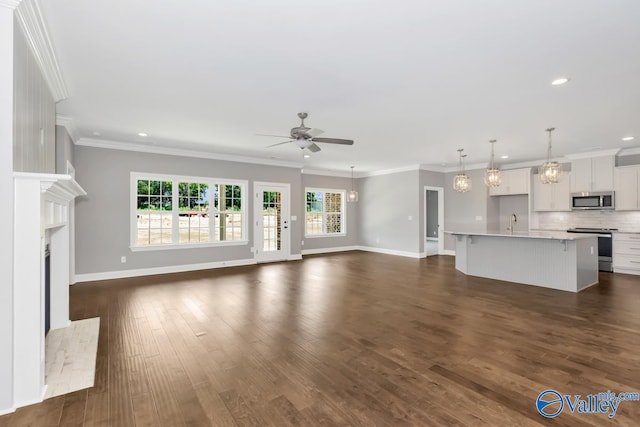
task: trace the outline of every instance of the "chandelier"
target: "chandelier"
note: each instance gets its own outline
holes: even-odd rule
[[[459,155],[459,172],[455,177],[453,183],[453,189],[458,192],[468,192],[471,187],[471,181],[468,175],[465,174],[464,167],[464,158],[467,156],[462,154],[463,149],[458,149]]]
[[[489,166],[486,170],[484,180],[486,186],[491,187],[499,187],[502,181],[501,172],[499,168],[495,167],[494,162],[494,144],[496,141],[495,139],[489,141],[491,145],[491,157]]]
[[[551,134],[556,128],[549,128],[545,130],[549,133],[547,156],[547,160],[544,164],[539,167],[539,176],[543,184],[551,184],[558,183],[560,176],[562,172],[560,164],[556,161],[551,161],[552,155],[552,139]]]
[[[347,201],[350,202],[357,202],[358,200],[358,193],[354,188],[354,166],[351,166],[351,189],[347,194]]]

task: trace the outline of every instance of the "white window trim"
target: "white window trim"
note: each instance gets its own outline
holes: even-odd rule
[[[136,172],[130,172],[130,242],[129,247],[132,252],[161,250],[184,249],[248,245],[248,227],[249,207],[247,203],[248,184],[247,180],[194,176]],[[179,182],[189,182],[206,183],[212,188],[215,184],[230,185],[241,185],[241,191],[242,219],[243,221],[242,230],[243,240],[184,243],[161,244],[140,246],[136,244],[137,240],[137,181],[141,179],[146,180],[172,181],[173,185],[172,197],[178,197],[177,188]],[[174,201],[172,211],[173,216],[178,213],[178,204]],[[176,223],[172,235],[176,235],[175,231]]]
[[[305,187],[303,200],[304,204],[303,208],[304,216],[304,237],[313,239],[318,238],[346,237],[347,233],[347,224],[346,201],[346,196],[347,190],[343,189],[334,189],[311,187]],[[342,195],[341,199],[342,227],[342,231],[339,233],[307,234],[306,221],[307,214],[306,207],[306,195],[308,192],[341,193]]]

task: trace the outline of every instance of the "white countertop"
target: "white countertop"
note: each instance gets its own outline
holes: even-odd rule
[[[496,237],[519,238],[544,239],[565,240],[579,240],[587,238],[598,237],[598,234],[573,233],[569,233],[561,231],[540,231],[522,232],[518,231],[511,233],[507,231],[503,232],[475,232],[453,231],[445,231],[445,233],[456,235],[464,235],[481,236]]]

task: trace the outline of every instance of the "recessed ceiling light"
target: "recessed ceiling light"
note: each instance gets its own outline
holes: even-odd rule
[[[141,132],[137,134],[139,135],[137,136],[143,137],[147,137],[148,135],[147,133]]]
[[[501,159],[507,159],[510,157],[507,155],[503,155],[502,154]]]
[[[554,80],[553,80],[551,84],[556,86],[565,84],[570,81],[570,79],[566,77],[561,77]]]
[[[95,130],[92,134],[95,136],[100,136],[101,134],[100,132],[96,131]]]
[[[626,136],[628,137],[623,137],[622,140],[625,141],[629,141],[634,140],[634,136]]]
[[[304,154],[303,157],[305,158],[309,158],[312,157],[308,154]]]

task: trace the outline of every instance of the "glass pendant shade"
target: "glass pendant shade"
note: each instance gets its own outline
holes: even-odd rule
[[[495,167],[494,162],[494,144],[497,140],[491,140],[491,157],[489,166],[486,170],[484,180],[486,186],[491,187],[499,187],[502,181],[501,172],[499,168]]]
[[[539,175],[540,179],[543,184],[551,184],[558,183],[561,175],[562,171],[560,164],[556,161],[551,161],[552,155],[552,149],[551,134],[556,128],[549,128],[545,130],[549,133],[547,156],[547,161],[539,167]]]
[[[464,158],[467,156],[462,154],[463,149],[458,149],[459,155],[459,161],[460,169],[458,174],[454,178],[453,185],[453,189],[458,192],[462,193],[470,191],[471,187],[471,180],[469,176],[465,173],[464,168]]]
[[[354,188],[354,166],[351,166],[351,174],[352,188],[347,194],[347,202],[357,202],[358,200],[358,193]]]

